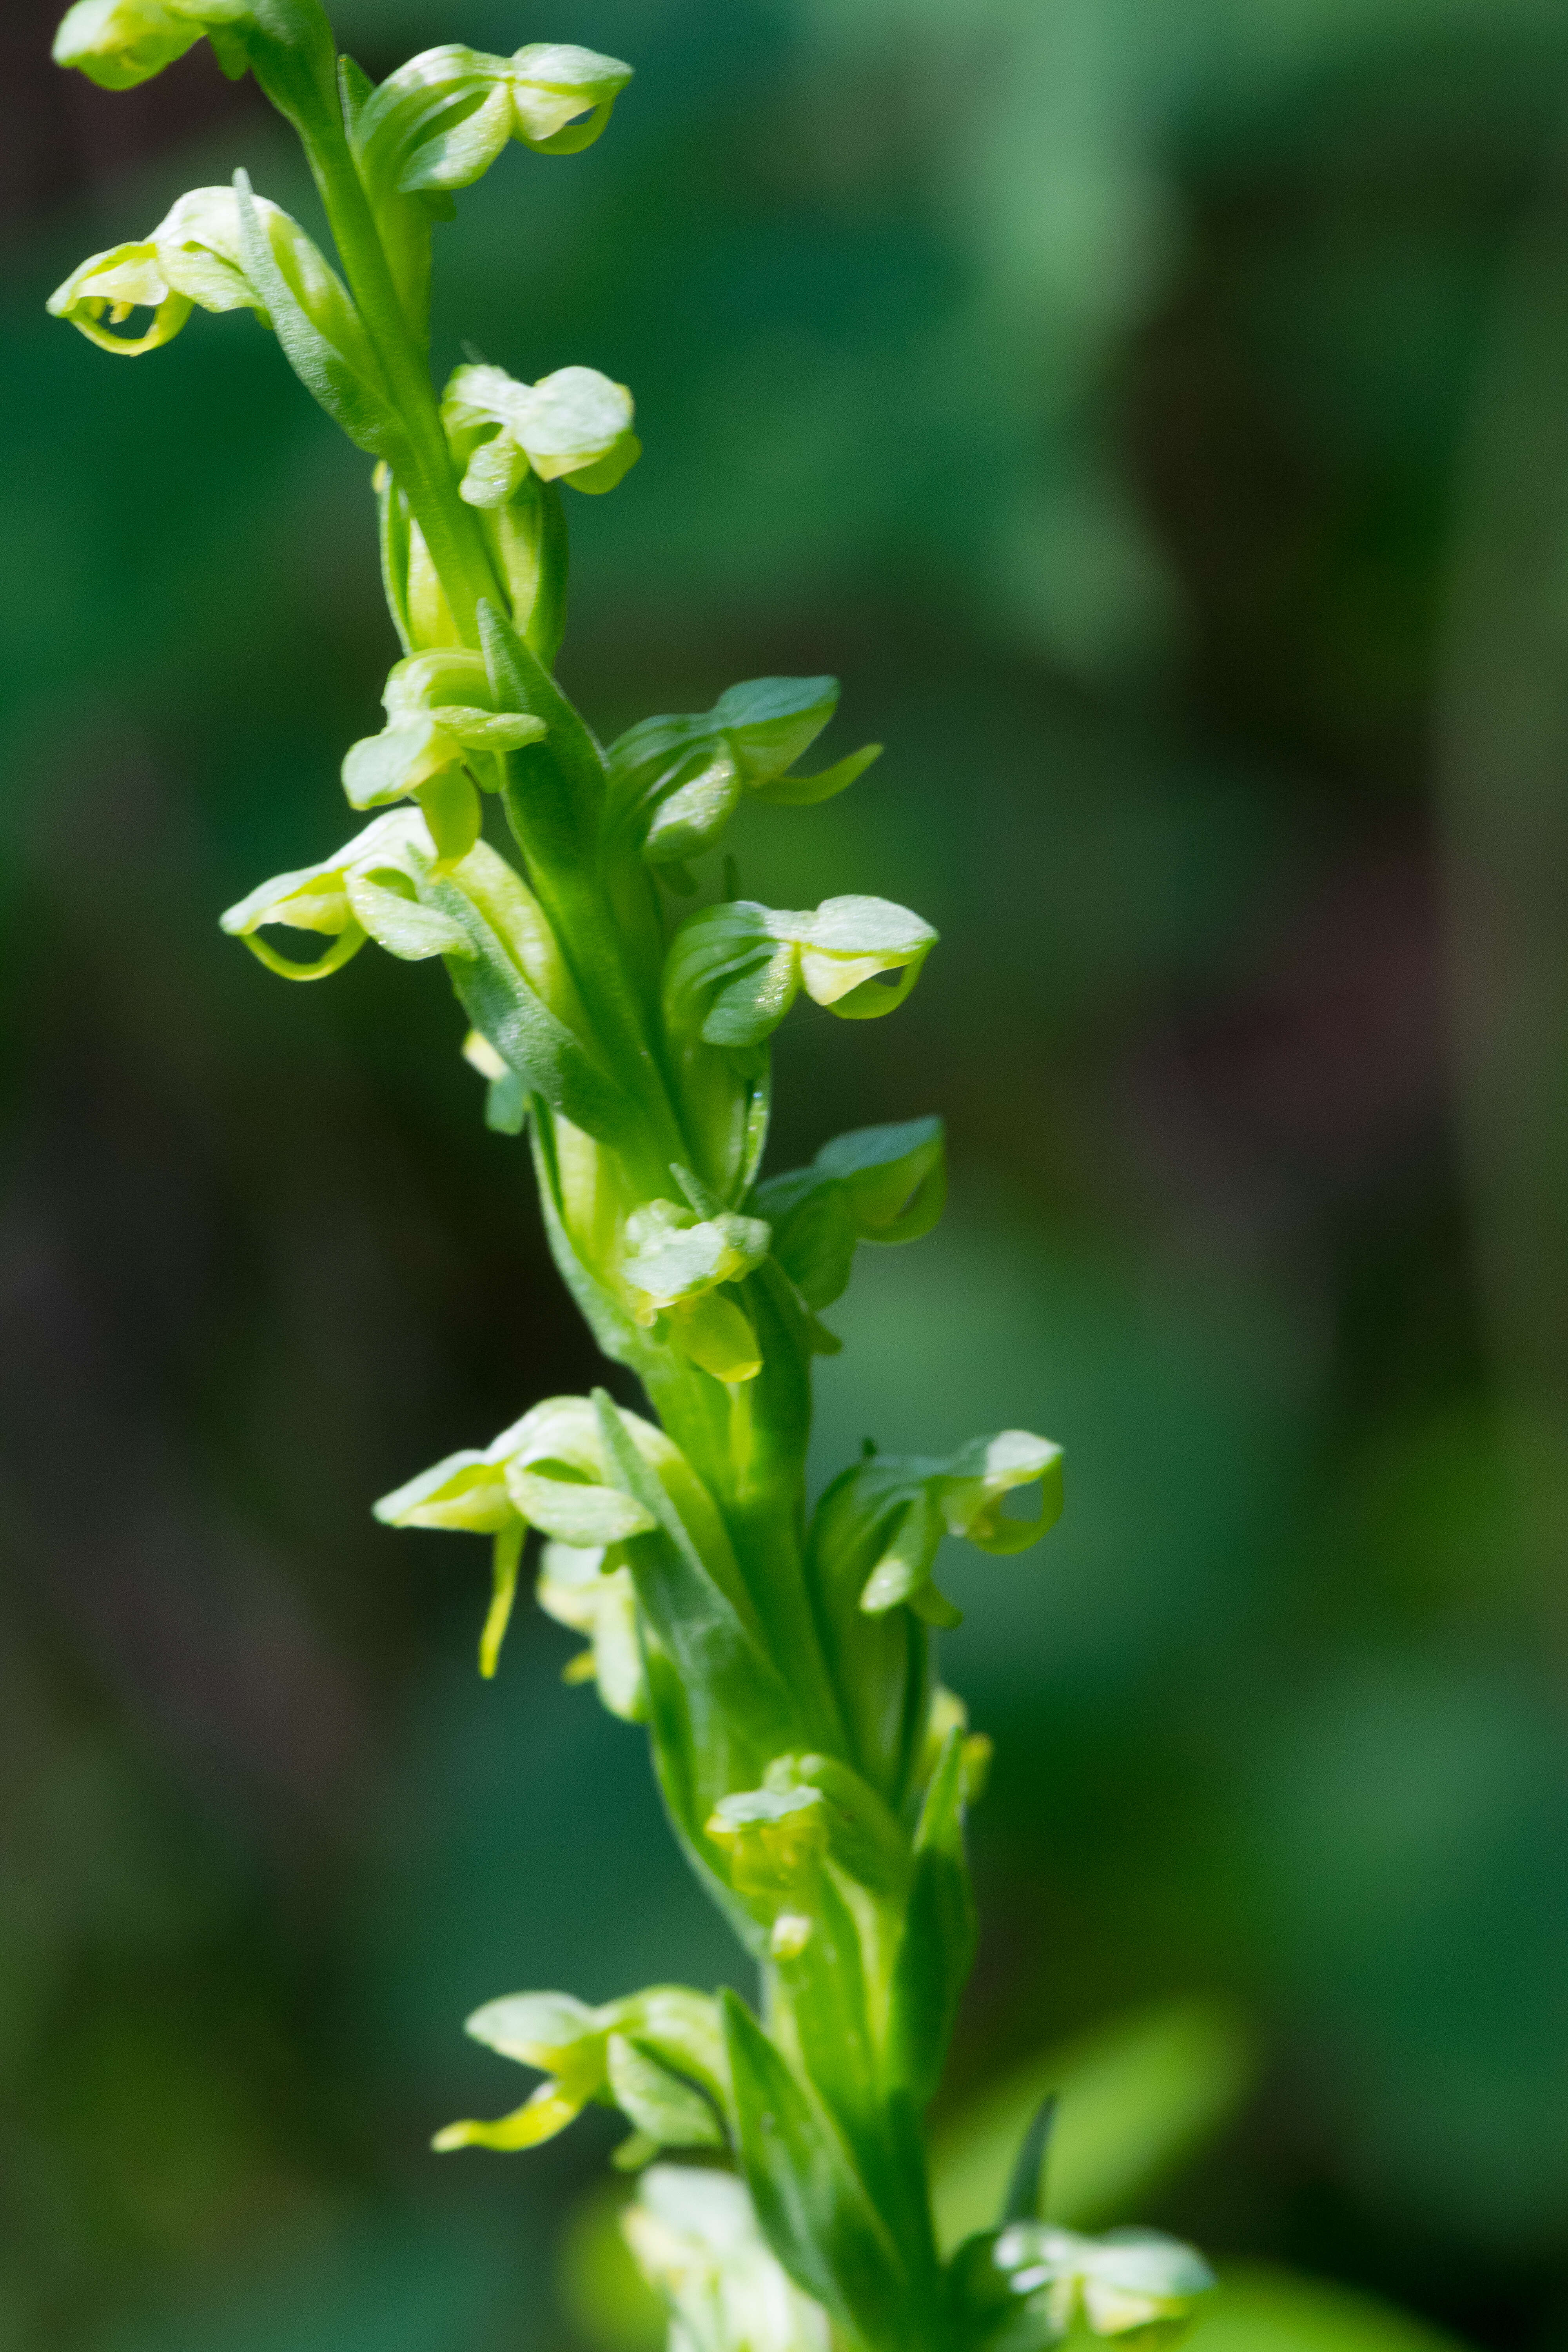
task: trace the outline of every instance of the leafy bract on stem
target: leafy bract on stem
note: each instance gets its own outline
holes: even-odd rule
[[[496,1675],[532,1539],[542,1538],[538,1601],[587,1643],[565,1670],[647,1734],[671,1823],[690,1864],[759,1965],[760,2005],[661,1985],[595,2007],[557,1991],[510,1994],[475,2013],[468,2031],[542,2079],[510,2114],[447,2126],[437,2147],[534,2147],[596,2103],[625,2116],[624,2168],[684,2150],[706,2169],[656,2166],[626,2222],[634,2251],[671,2300],[679,2341],[713,2352],[1017,2352],[1095,2336],[1163,2341],[1207,2284],[1197,2258],[1152,2238],[1084,2241],[1016,2210],[943,2270],[934,2242],[918,2118],[936,2086],[975,1939],[964,1826],[989,1751],[936,1673],[932,1634],[957,1620],[934,1579],[948,1538],[1005,1555],[1037,1542],[1062,1507],[1060,1449],[1014,1428],[929,1457],[866,1453],[807,1510],[812,1359],[840,1345],[823,1321],[850,1283],[858,1248],[916,1242],[942,1213],[944,1131],[931,1116],[826,1139],[807,1167],[764,1175],[774,1034],[801,997],[841,1020],[897,1013],[938,941],[918,913],[865,894],[789,910],[744,896],[710,862],[745,803],[805,812],[856,784],[879,754],[875,743],[800,770],[837,710],[836,679],[762,677],[729,688],[703,712],[650,717],[605,749],[553,675],[566,613],[568,492],[613,493],[639,455],[631,392],[595,365],[559,363],[529,379],[471,359],[437,388],[428,358],[432,237],[458,198],[514,143],[544,158],[575,155],[602,134],[632,69],[576,45],[531,42],[503,57],[447,43],[374,84],[336,49],[318,0],[79,0],[59,28],[55,55],[109,89],[132,88],[206,42],[226,74],[251,73],[301,136],[336,248],[332,258],[246,178],[190,192],[147,234],[89,257],[55,293],[50,310],[122,357],[153,353],[203,312],[248,311],[374,468],[383,572],[395,636],[379,731],[333,754],[360,828],[337,852],[253,887],[221,920],[272,972],[313,983],[374,945],[402,963],[440,965],[457,1003],[452,1042],[483,1078],[489,1127],[529,1141],[555,1261],[606,1354],[642,1387],[654,1417],[607,1393],[544,1397],[489,1443],[447,1454],[374,1506],[386,1526],[482,1536],[491,1557],[479,1666]]]

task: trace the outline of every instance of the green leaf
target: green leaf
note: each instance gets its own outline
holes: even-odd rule
[[[955,1729],[948,1736],[928,1789],[916,1837],[913,1879],[893,1977],[889,2017],[888,2069],[889,2081],[906,2087],[918,2106],[929,2101],[939,2083],[961,1997],[973,1961],[975,1937],[974,1905],[963,1848],[962,1735]]]
[[[893,2242],[829,2120],[812,2103],[783,2056],[738,1996],[727,1990],[722,2000],[742,2161],[759,2221],[774,2254],[789,2275],[853,2336],[881,2344],[921,2340],[927,2329],[911,2322],[910,2290]]]
[[[741,1742],[775,1752],[790,1745],[795,1711],[786,1688],[760,1643],[748,1606],[745,1614],[721,1583],[655,1470],[643,1460],[605,1391],[594,1392],[607,1456],[623,1486],[659,1523],[658,1533],[641,1536],[625,1548],[641,1606],[658,1638],[677,1664],[693,1703],[718,1707]]]
[[[605,792],[602,753],[582,718],[509,620],[486,599],[478,607],[481,641],[498,709],[521,712],[543,720],[549,731],[544,740],[514,755],[507,802],[519,837],[529,854],[557,865],[580,866],[591,858]]]
[[[1013,2167],[999,2219],[1005,2221],[1039,2219],[1043,2215],[1046,2167],[1051,2137],[1059,2109],[1059,2095],[1052,2091],[1043,2098],[1025,2135]]]
[[[1249,2090],[1257,2066],[1253,2037],[1235,2011],[1205,2001],[1180,2001],[1121,2017],[1079,2041],[1033,2057],[945,2126],[933,2149],[934,2192],[940,2235],[947,2246],[992,2224],[1003,2199],[1015,2151],[1043,2096],[1056,2091],[1062,2102],[1051,2147],[1048,2218],[1072,2227],[1098,2227],[1127,2215],[1152,2188],[1208,2141],[1232,2117]]]
[[[611,1147],[636,1147],[641,1133],[637,1109],[577,1036],[536,992],[453,873],[426,878],[423,893],[426,902],[451,919],[468,952],[449,970],[454,990],[471,1023],[527,1087],[575,1126]]]
[[[259,292],[286,357],[306,389],[352,441],[365,452],[391,461],[402,453],[405,435],[358,316],[347,294],[318,255],[313,265],[303,250],[309,240],[288,249],[288,276],[258,213],[247,175],[242,170],[234,176],[241,224],[241,247],[247,276]]]

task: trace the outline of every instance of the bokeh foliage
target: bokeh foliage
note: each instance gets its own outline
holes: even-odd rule
[[[1568,1748],[1563,1720],[1564,845],[1559,139],[1568,96],[1568,18],[1537,0],[571,0],[535,25],[489,0],[358,0],[338,21],[373,69],[433,40],[583,39],[637,62],[614,140],[559,174],[513,159],[444,231],[443,310],[520,375],[582,361],[633,385],[648,456],[616,498],[579,511],[572,686],[605,731],[773,669],[846,677],[842,741],[890,745],[875,774],[807,828],[748,810],[738,854],[774,903],[871,889],[921,908],[945,942],[919,996],[874,1039],[821,1019],[784,1037],[779,1167],[846,1126],[942,1109],[956,1149],[949,1221],[917,1251],[864,1266],[822,1388],[835,1464],[863,1431],[910,1452],[1021,1420],[1068,1444],[1072,1500],[1052,1555],[943,1571],[969,1614],[947,1668],[999,1747],[976,1841],[986,1934],[952,2109],[1063,2036],[1180,1995],[1249,2018],[1263,2069],[1243,2114],[1154,2214],[1229,2254],[1333,2275],[1481,2346],[1552,2350],[1568,2337]],[[603,2149],[568,2147],[531,2170],[432,2164],[427,2129],[496,2091],[458,2021],[502,1984],[718,1978],[724,1943],[670,1860],[631,1735],[557,1681],[567,1637],[535,1622],[487,1691],[469,1674],[480,1597],[447,1547],[374,1530],[365,1506],[423,1461],[593,1373],[545,1260],[516,1151],[487,1134],[440,992],[365,958],[330,991],[276,991],[216,932],[220,907],[342,835],[337,757],[371,729],[387,655],[365,482],[247,321],[201,321],[171,351],[119,373],[41,314],[65,268],[234,165],[310,218],[295,167],[261,111],[193,58],[145,100],[50,96],[47,12],[19,7],[1,36],[12,156],[57,152],[9,201],[0,394],[5,1192],[0,1239],[0,2346],[77,2352],[478,2352],[573,2342],[548,2248]],[[1211,2342],[1361,2352],[1362,2308],[1284,2284],[1257,2271]]]

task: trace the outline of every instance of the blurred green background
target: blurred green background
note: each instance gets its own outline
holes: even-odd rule
[[[572,500],[578,583],[564,671],[604,733],[761,673],[837,671],[847,685],[834,752],[884,739],[875,773],[821,813],[748,812],[746,887],[784,906],[867,889],[919,908],[944,940],[910,1005],[870,1028],[796,1014],[778,1050],[777,1167],[847,1125],[944,1110],[953,1142],[950,1217],[917,1251],[864,1255],[822,1382],[822,1475],[859,1444],[932,1450],[1018,1422],[1068,1445],[1070,1510],[1042,1550],[946,1576],[969,1614],[945,1661],[999,1754],[974,1838],[986,1933],[941,2116],[963,2152],[1042,2050],[1112,2027],[1131,2098],[1191,2160],[1146,2165],[1140,2212],[1253,2267],[1205,2352],[1568,2351],[1568,10],[1554,0],[571,0],[537,20],[489,0],[342,0],[342,37],[375,72],[430,42],[580,38],[637,66],[609,137],[569,163],[513,152],[437,236],[440,363],[468,337],[521,376],[585,362],[634,387],[647,455],[612,499]],[[301,997],[219,939],[219,908],[344,837],[336,760],[375,719],[388,657],[364,473],[247,320],[198,320],[173,350],[122,368],[41,313],[65,270],[237,164],[313,221],[297,163],[258,99],[198,52],[144,90],[111,100],[48,67],[53,7],[7,0],[0,30],[0,599],[5,1123],[0,1255],[0,2342],[5,2352],[568,2352],[638,2340],[592,2253],[608,2117],[531,2158],[430,2158],[436,2125],[513,2104],[519,2079],[461,2038],[471,2005],[525,1985],[605,1998],[663,1975],[710,1984],[737,1965],[665,1839],[637,1736],[559,1684],[570,1638],[531,1612],[490,1689],[475,1677],[480,1548],[374,1529],[371,1497],[594,1370],[544,1255],[523,1155],[484,1131],[453,1008],[431,975],[372,958]]]

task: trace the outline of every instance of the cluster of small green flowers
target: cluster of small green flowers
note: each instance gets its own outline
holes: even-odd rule
[[[626,2118],[626,2168],[681,2149],[691,2160],[647,2171],[626,2229],[689,2352],[824,2352],[828,2345],[1020,2352],[1095,2337],[1165,2341],[1208,2281],[1194,2255],[1146,2235],[1087,2242],[1038,2223],[1027,2200],[944,2266],[933,2240],[919,2119],[940,2074],[974,1938],[963,1823],[989,1753],[934,1672],[931,1633],[959,1618],[933,1579],[944,1537],[1004,1555],[1036,1542],[1061,1510],[1060,1449],[1016,1429],[919,1459],[868,1452],[805,1509],[811,1359],[840,1345],[821,1318],[846,1290],[858,1247],[918,1240],[944,1205],[943,1132],[933,1118],[836,1138],[804,1169],[763,1178],[773,1035],[801,994],[841,1019],[886,1017],[914,987],[936,934],[910,909],[859,895],[790,911],[742,897],[731,869],[696,908],[697,874],[745,800],[806,808],[852,786],[880,747],[798,772],[837,707],[832,678],[761,678],[730,688],[709,712],[650,718],[605,751],[552,676],[564,621],[566,530],[562,488],[606,493],[638,457],[630,394],[591,368],[566,365],[532,384],[470,362],[437,395],[426,360],[432,229],[513,140],[549,156],[577,152],[600,134],[631,69],[574,46],[530,44],[508,58],[438,47],[374,85],[337,52],[318,0],[79,0],[60,26],[55,55],[111,89],[133,86],[207,38],[225,72],[251,72],[301,135],[342,268],[245,179],[184,195],[149,236],[85,261],[49,305],[109,351],[150,353],[201,310],[253,312],[314,397],[374,461],[386,599],[402,649],[384,688],[385,727],[347,751],[342,784],[364,825],[335,856],[260,884],[221,919],[274,972],[314,982],[373,943],[400,961],[444,965],[494,1131],[529,1137],[552,1250],[605,1353],[640,1381],[657,1421],[595,1393],[542,1402],[488,1444],[442,1460],[376,1506],[384,1523],[488,1536],[493,1581],[479,1663],[495,1673],[531,1528],[543,1537],[538,1600],[588,1643],[568,1674],[647,1732],[675,1834],[763,1972],[763,2009],[666,1985],[595,2008],[563,1993],[521,1993],[486,2005],[469,2032],[543,2079],[514,2114],[442,2130],[437,2147],[532,2147],[596,2101]],[[279,928],[324,941],[313,959],[282,951]],[[493,808],[513,854],[485,838]]]

